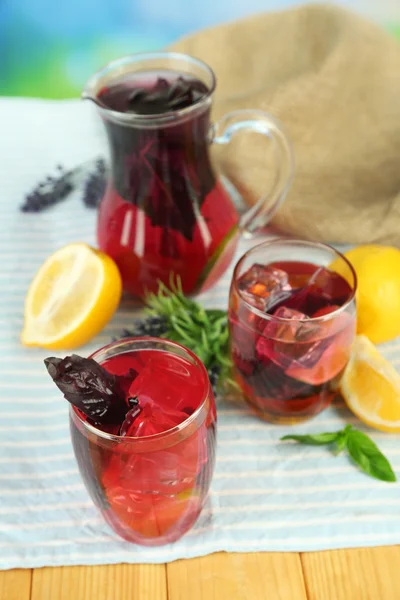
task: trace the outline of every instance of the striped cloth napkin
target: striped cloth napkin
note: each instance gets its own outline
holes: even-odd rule
[[[250,415],[242,405],[220,400],[218,404],[219,434],[216,468],[209,503],[192,531],[176,544],[158,548],[142,548],[119,540],[97,513],[80,479],[69,438],[67,406],[46,373],[42,362],[49,352],[22,348],[18,338],[22,323],[24,298],[30,279],[47,255],[63,244],[78,240],[94,244],[95,213],[82,207],[78,194],[52,210],[38,215],[21,214],[18,208],[25,193],[59,161],[69,168],[98,155],[105,140],[90,108],[77,101],[55,102],[15,99],[0,99],[0,180],[2,184],[0,199],[0,277],[2,292],[0,298],[0,558],[0,569],[81,564],[164,562],[180,558],[204,555],[216,551],[300,551],[400,543],[400,519],[399,486],[376,481],[359,472],[343,455],[335,458],[325,449],[281,444],[278,438],[293,429],[269,425]],[[359,424],[341,403],[337,403],[314,420],[295,428],[297,433],[339,429],[346,423]],[[109,325],[83,352],[88,353],[107,342],[123,328],[128,327],[135,315],[133,303],[126,299]],[[400,452],[398,436],[369,431],[400,475]],[[231,268],[216,287],[200,299],[207,306],[226,307]],[[384,346],[384,355],[400,366],[400,340]],[[238,255],[250,245],[242,242]]]

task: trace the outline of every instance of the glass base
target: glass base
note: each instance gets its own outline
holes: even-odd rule
[[[128,542],[143,546],[151,547],[164,545],[172,543],[178,540],[191,530],[201,514],[202,507],[186,517],[183,521],[172,526],[170,530],[160,535],[152,535],[146,536],[135,531],[127,525],[123,524],[120,520],[115,518],[112,511],[102,512],[103,517],[117,535]]]
[[[247,395],[244,395],[244,399],[252,412],[261,419],[271,424],[284,425],[294,425],[308,421],[315,417],[328,407],[333,400],[336,394],[332,393],[329,398],[325,397],[323,401],[318,402],[318,404],[314,405],[312,411],[300,413],[286,413],[286,414],[269,411],[265,408],[261,408],[258,403],[257,405],[252,398]]]

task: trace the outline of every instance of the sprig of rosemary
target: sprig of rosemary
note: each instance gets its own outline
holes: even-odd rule
[[[145,299],[147,307],[145,311],[150,317],[158,317],[164,319],[165,329],[160,337],[166,338],[184,345],[191,350],[202,360],[208,371],[218,372],[218,385],[231,381],[230,376],[231,364],[228,348],[229,337],[227,312],[219,309],[207,309],[195,301],[184,295],[180,279],[175,282],[170,282],[169,288],[160,282],[158,293],[148,293]]]

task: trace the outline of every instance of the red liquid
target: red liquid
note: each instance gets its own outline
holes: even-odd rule
[[[346,310],[320,321],[310,320],[332,313],[348,301],[352,295],[351,287],[341,276],[327,269],[309,263],[293,262],[276,262],[266,267],[274,270],[263,275],[262,269],[257,273],[254,269],[255,265],[239,278],[237,283],[240,294],[232,286],[229,315],[231,338],[231,350],[237,381],[250,405],[265,419],[277,422],[290,422],[308,418],[320,412],[330,404],[336,392],[338,382],[348,361],[355,332],[355,311],[351,306]],[[247,302],[266,313],[281,318],[281,320],[269,320],[253,312],[243,300],[243,295]]]
[[[113,441],[88,433],[77,419],[72,418],[71,423],[72,440],[81,474],[94,502],[101,510],[106,520],[121,536],[130,541],[146,545],[156,545],[172,542],[188,531],[197,519],[205,502],[210,484],[215,460],[215,435],[216,415],[214,399],[210,390],[203,409],[188,422],[189,418],[204,402],[204,380],[197,367],[184,358],[161,350],[143,350],[117,355],[102,364],[110,373],[123,375],[133,368],[138,374],[130,386],[127,381],[127,396],[137,395],[143,409],[128,434],[139,437],[120,437]],[[182,428],[167,436],[153,437],[180,424]]]
[[[111,148],[111,178],[100,207],[98,225],[98,239],[100,247],[114,259],[120,268],[125,288],[133,295],[142,297],[146,289],[156,292],[158,279],[169,285],[172,276],[180,276],[185,294],[191,294],[206,289],[220,277],[232,259],[238,239],[238,215],[230,197],[215,176],[209,158],[210,101],[205,100],[209,92],[204,83],[172,71],[135,74],[112,87],[101,90],[99,100],[109,108],[116,111],[141,115],[153,112],[159,115],[191,106],[191,112],[184,118],[180,113],[175,121],[149,127],[141,124],[133,117],[131,127],[111,120],[104,120]],[[189,91],[176,105],[170,106],[167,99],[161,95],[157,102],[146,104],[146,95],[154,98],[154,90],[161,86],[156,81],[163,81],[169,90],[182,76]],[[136,101],[130,105],[129,98],[135,91]]]

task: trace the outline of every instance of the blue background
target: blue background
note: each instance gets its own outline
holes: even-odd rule
[[[261,11],[281,9],[296,4],[296,0],[203,0],[199,2],[184,0],[0,0],[0,95],[22,95],[59,98],[77,96],[89,75],[105,63],[124,54],[163,47],[181,36],[197,29]],[[387,26],[395,28],[400,22],[400,0],[382,0],[378,3],[368,0],[340,0],[340,4],[357,11]]]

